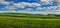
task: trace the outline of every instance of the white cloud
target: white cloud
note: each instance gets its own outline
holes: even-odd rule
[[[58,4],[60,4],[60,0],[42,0],[40,1],[46,4],[52,3],[55,2]]]
[[[41,0],[41,2],[43,2],[45,4],[49,4],[49,0]]]
[[[14,3],[12,1],[13,5],[13,6],[8,5],[4,8],[9,10],[9,12],[14,12],[16,8],[25,8],[27,6],[33,7],[37,7],[42,6],[40,4],[36,3],[30,3],[26,2]],[[32,8],[27,8],[28,10],[32,10]],[[9,2],[9,4],[10,4],[10,3]]]
[[[42,5],[38,3],[19,2],[21,3],[7,2],[3,0],[0,0],[0,4],[6,4],[7,6],[4,8],[10,10],[8,12],[17,12],[15,11],[16,8],[25,8],[26,6],[29,6],[29,7],[37,7],[36,10],[45,10],[44,12],[39,12],[39,11],[32,11],[32,8],[27,8],[27,10],[18,11],[19,13],[31,13],[31,14],[60,14],[60,0],[41,0],[44,4],[49,4],[49,2],[55,1],[58,4],[57,6],[44,7],[44,8],[38,7]],[[13,3],[13,6],[9,6],[9,4]],[[56,9],[58,9],[56,10]],[[31,12],[30,11],[31,10]],[[2,11],[1,11],[2,12]],[[7,12],[7,11],[6,12]]]
[[[59,4],[60,4],[60,0],[53,0],[56,2]]]
[[[32,11],[34,9],[31,8],[27,8],[26,11]]]
[[[17,8],[24,8],[26,6],[19,4],[15,4],[12,6],[15,6]]]
[[[60,14],[60,7],[58,6],[53,6],[49,7],[51,9],[45,11],[48,13],[51,14]]]
[[[15,9],[17,9],[13,6],[6,6],[5,9],[8,9],[9,12],[15,12]]]
[[[22,2],[18,3],[11,2],[7,2],[4,0],[0,0],[0,4],[6,4],[7,6],[3,9],[8,9],[10,13],[11,12],[15,12],[15,9],[18,8],[25,8],[25,6],[33,7],[37,7],[42,6],[38,3],[34,3]],[[32,10],[32,8],[27,8],[28,10]],[[12,4],[13,3],[13,6],[8,5],[11,4]],[[25,14],[27,12],[26,10]]]
[[[38,3],[27,3],[26,5],[28,6],[35,7],[42,6]]]
[[[21,12],[24,13],[35,14],[42,14],[40,12],[36,11],[31,11],[33,12],[27,11],[20,11],[21,14]]]
[[[24,8],[26,6],[35,7],[42,6],[40,4],[36,3],[31,3],[23,2],[19,2],[21,3],[16,3],[13,5],[20,8]]]
[[[0,4],[9,4],[9,2],[7,2],[4,0],[0,0]]]
[[[24,2],[20,3],[16,3],[12,6],[14,6],[18,8],[24,8],[26,5],[26,3]]]
[[[44,10],[45,8],[38,7],[35,9],[40,10]]]
[[[38,7],[35,9],[40,10],[46,10],[44,12],[40,12],[40,14],[46,14],[44,13],[49,14],[60,14],[60,6],[51,6],[49,7],[43,7],[45,8]]]

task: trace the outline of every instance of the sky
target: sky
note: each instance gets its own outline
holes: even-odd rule
[[[37,14],[60,14],[60,0],[0,0],[0,13],[8,13],[10,12],[13,13],[11,12],[16,13],[24,13]]]

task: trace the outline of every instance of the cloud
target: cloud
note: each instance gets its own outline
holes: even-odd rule
[[[56,3],[60,4],[60,0],[54,0]]]
[[[7,2],[4,0],[0,0],[0,4],[9,4],[9,2]]]
[[[26,11],[32,11],[34,9],[31,8],[27,8]]]
[[[38,3],[33,3],[23,2],[15,3],[11,2],[14,4],[12,6],[8,5],[3,9],[8,9],[9,12],[14,12],[16,10],[14,9],[21,8],[25,8],[26,6],[33,7],[37,7],[42,6]],[[27,10],[32,10],[32,8],[27,8]],[[10,3],[9,2],[9,4],[10,4]]]
[[[43,7],[45,8],[38,7],[35,9],[40,10],[44,10],[44,12],[40,12],[40,14],[60,14],[60,6],[52,6],[48,7]]]
[[[39,10],[43,10],[48,9],[46,7],[42,8],[43,7],[38,7],[35,9]]]
[[[14,6],[19,8],[23,8],[27,6],[31,7],[35,7],[42,6],[38,3],[31,3],[25,2],[21,2],[19,3],[15,3]]]
[[[60,10],[59,12],[60,8],[59,6],[51,6],[49,10],[46,10],[47,13],[52,14],[60,14]]]
[[[15,11],[16,8],[13,6],[6,6],[5,8],[12,12]]]
[[[21,10],[23,11],[18,11],[18,13],[23,13],[34,14],[41,14],[41,13],[37,11],[33,11],[29,12],[31,11]]]
[[[17,3],[11,2],[7,2],[4,0],[0,0],[0,4],[3,4],[8,5],[3,9],[8,9],[8,11],[4,11],[7,12],[15,12],[17,11],[14,10],[18,8],[25,8],[27,10],[23,9],[25,10],[20,11],[22,10],[18,11],[16,12],[18,12],[20,13],[24,13],[37,14],[60,14],[60,0],[41,0],[41,3],[42,1],[44,5],[47,4],[49,4],[51,2],[55,2],[59,5],[55,6],[45,7],[39,7],[42,5],[39,3],[34,3],[22,2]],[[41,10],[46,10],[43,12],[39,11]],[[35,12],[33,9],[34,7],[36,10]],[[30,7],[32,8],[26,8],[27,5],[27,7]],[[14,4],[12,5],[10,7],[10,4]],[[0,11],[0,12],[5,12],[3,11]]]
[[[41,0],[41,2],[43,2],[45,4],[49,4],[49,0]]]
[[[54,2],[58,4],[60,4],[60,0],[41,0],[41,2],[43,2],[45,4],[53,3]]]

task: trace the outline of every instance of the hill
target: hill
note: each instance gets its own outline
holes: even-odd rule
[[[46,14],[48,15],[44,14],[31,14],[19,13],[0,13],[0,16],[7,16],[14,17],[25,18],[37,18],[48,19],[60,19],[60,15],[52,14]]]
[[[19,13],[21,14],[15,13],[1,13],[0,16],[0,28],[60,28],[60,18],[59,20],[60,17],[54,17],[56,16],[50,17],[47,16],[49,15],[42,15],[44,16],[41,15],[40,17],[40,14],[23,14]],[[51,16],[51,15],[50,14],[50,16]],[[42,16],[42,17],[41,18],[41,16]],[[45,16],[46,16],[46,17],[45,18]]]

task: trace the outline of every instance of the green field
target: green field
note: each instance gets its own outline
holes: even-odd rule
[[[17,14],[13,13],[15,14],[11,14],[7,13],[9,14],[1,13],[0,16],[0,28],[60,28],[60,17],[58,16],[59,17],[52,15],[46,15],[42,16],[38,14]]]

